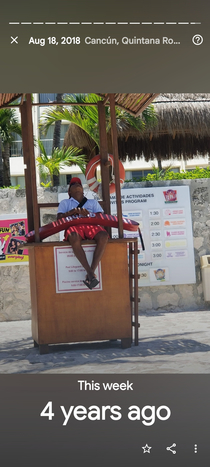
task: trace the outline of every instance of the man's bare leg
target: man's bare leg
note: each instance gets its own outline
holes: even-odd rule
[[[109,237],[107,232],[103,231],[99,231],[95,236],[94,239],[96,242],[96,247],[94,253],[93,260],[91,266],[92,271],[94,272],[98,265],[102,257],[106,247],[107,243]]]
[[[100,261],[103,255],[108,239],[108,234],[104,231],[100,231],[95,235],[94,239],[96,242],[96,247],[94,252],[93,259],[91,266],[89,264],[87,260],[86,255],[81,245],[82,239],[79,234],[75,233],[75,232],[68,236],[68,240],[73,249],[74,253],[76,257],[80,262],[86,271],[87,273],[87,279],[89,283],[96,277],[94,272]]]
[[[73,251],[76,257],[80,262],[86,271],[87,273],[87,275],[89,282],[94,276],[95,278],[94,273],[92,269],[87,260],[86,255],[81,245],[82,239],[79,234],[78,234],[75,232],[68,236],[68,240],[73,249]]]

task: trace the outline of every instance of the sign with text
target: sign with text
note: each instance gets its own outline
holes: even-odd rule
[[[139,240],[138,270],[140,275],[139,286],[150,286],[185,284],[195,283],[195,268],[191,213],[189,186],[177,186],[173,187],[159,187],[145,188],[123,189],[121,193],[122,197],[122,204],[123,216],[139,221],[145,246],[145,251],[143,251]],[[115,195],[111,195],[111,208],[112,214],[116,214],[116,204]],[[139,235],[136,233],[130,233],[124,232],[124,237],[133,237]],[[118,236],[117,228],[113,232],[113,238]]]
[[[56,284],[56,293],[83,292],[89,291],[89,289],[84,283],[86,276],[86,271],[74,255],[72,247],[54,247],[55,274]],[[83,245],[84,250],[89,264],[91,264],[93,257],[94,252],[96,245]],[[96,276],[100,283],[92,290],[102,290],[102,282],[101,265],[100,263],[95,272]]]

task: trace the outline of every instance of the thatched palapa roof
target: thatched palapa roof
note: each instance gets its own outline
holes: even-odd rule
[[[137,116],[153,101],[158,94],[156,93],[140,93],[136,94],[132,93],[114,93],[115,102],[118,106],[132,114],[132,115]],[[14,93],[8,94],[10,93],[0,93],[0,108],[5,106],[9,104],[15,100],[19,97],[24,96],[24,93],[18,94]],[[103,97],[106,102],[107,102],[109,98],[109,94],[104,94],[96,93],[98,96]],[[50,105],[54,104],[54,102],[51,102]],[[59,102],[55,102],[56,106]],[[43,102],[42,105],[46,105]],[[45,103],[48,104],[50,103]],[[96,104],[91,104],[94,105]]]
[[[137,116],[155,99],[153,103],[157,114],[157,124],[147,129],[143,134],[131,128],[120,132],[118,140],[119,150],[119,156],[121,160],[125,160],[127,156],[131,160],[138,158],[144,157],[147,161],[156,158],[160,159],[179,158],[189,159],[200,155],[202,157],[210,154],[210,94],[157,94],[153,93],[125,94],[119,94],[114,94],[116,105],[134,115]],[[79,131],[72,123],[65,142],[66,147],[71,144],[83,148],[84,152],[91,157],[95,154],[93,149],[95,145],[88,136]],[[13,93],[13,94],[0,93],[0,108],[6,106],[24,94]],[[108,100],[108,94],[101,94],[97,94],[106,101]],[[110,145],[110,138],[108,135],[108,145]]]
[[[127,156],[131,160],[144,157],[148,161],[156,158],[161,159],[179,158],[189,159],[200,156],[202,157],[210,154],[210,94],[160,94],[153,103],[156,111],[157,121],[154,126],[147,127],[146,131],[140,132],[132,128],[121,129],[118,138],[119,156],[122,161],[125,161]],[[71,144],[82,148],[84,153],[91,157],[98,152],[98,148],[93,149],[95,145],[87,135],[79,128],[71,124],[65,136],[64,145],[68,147]],[[110,135],[108,135],[108,151],[111,152],[110,141]]]
[[[65,135],[64,140],[63,146],[67,148],[70,146],[74,146],[82,149],[82,153],[86,155],[88,159],[89,159],[95,155],[98,154],[99,150],[94,140],[83,130],[79,127],[73,123],[70,123],[69,127]]]
[[[179,158],[189,159],[200,156],[202,157],[210,154],[210,94],[160,94],[153,103],[157,114],[157,124],[151,128],[151,127],[146,130],[143,135],[130,135],[126,138],[119,138],[119,151],[121,159],[125,161],[127,154],[130,160],[144,156],[147,161],[156,158],[160,159]]]
[[[152,101],[160,94],[150,93],[143,93],[139,94],[135,93],[124,93],[122,94],[116,93],[114,94],[115,98],[115,102],[118,107],[128,112],[136,117],[140,115],[147,106],[152,103]],[[106,100],[108,99],[109,94],[102,94],[98,93],[98,95],[102,97]]]

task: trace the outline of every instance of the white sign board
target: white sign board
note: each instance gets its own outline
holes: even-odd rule
[[[139,222],[145,246],[145,251],[142,250],[140,240],[139,241],[138,269],[140,275],[139,286],[149,286],[170,285],[195,283],[195,269],[190,200],[189,186],[171,186],[169,187],[163,187],[124,189],[121,191],[123,216]],[[116,202],[115,195],[111,195],[111,210],[112,214],[116,214]],[[124,231],[124,237],[132,237],[139,235],[136,233]],[[118,237],[118,233],[117,229],[113,229],[113,238]]]
[[[91,291],[83,282],[86,278],[86,272],[85,270],[75,256],[72,247],[54,247],[55,278],[56,286],[56,293],[82,292]],[[89,264],[91,264],[93,257],[94,252],[96,245],[83,245],[84,250]],[[100,262],[95,272],[96,276],[100,283],[92,290],[94,291],[98,290],[102,290],[102,283],[101,266]]]

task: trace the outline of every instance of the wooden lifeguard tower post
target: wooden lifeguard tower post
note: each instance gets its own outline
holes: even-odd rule
[[[132,338],[132,329],[134,326],[134,345],[138,345],[138,238],[123,239],[123,230],[117,135],[115,107],[116,104],[133,114],[137,116],[149,105],[157,94],[100,94],[100,99],[97,104],[90,105],[98,105],[100,144],[103,208],[105,213],[110,214],[109,172],[105,112],[105,105],[110,105],[116,193],[119,239],[109,240],[104,254],[101,261],[102,285],[102,290],[65,293],[56,293],[55,277],[54,246],[65,246],[65,242],[40,242],[39,232],[40,222],[40,209],[46,205],[38,205],[37,194],[32,115],[32,103],[30,94],[0,94],[0,107],[7,107],[15,98],[23,96],[20,104],[24,162],[26,166],[25,173],[28,226],[29,231],[35,230],[35,242],[29,245],[29,259],[30,281],[32,313],[32,335],[35,346],[39,346],[40,353],[47,353],[49,344],[120,339],[123,348],[131,347]],[[128,245],[129,247],[129,262],[128,259]]]

